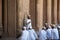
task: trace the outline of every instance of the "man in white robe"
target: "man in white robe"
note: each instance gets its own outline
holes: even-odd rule
[[[31,19],[27,19],[27,28],[28,28],[32,27]]]
[[[26,27],[24,27],[22,32],[22,36],[17,40],[29,40],[29,33],[26,29]]]
[[[26,19],[24,21],[25,26],[28,28],[32,27],[31,18],[31,16],[29,14]]]
[[[42,30],[39,30],[39,40],[46,40],[47,38],[46,32],[45,28],[42,28]]]
[[[54,40],[58,40],[59,39],[59,35],[58,30],[55,26],[54,24],[50,27],[52,27],[52,39]]]
[[[58,28],[59,38],[60,40],[60,25],[58,25],[57,28]]]
[[[48,25],[48,29],[46,30],[47,34],[47,39],[50,40],[52,39],[52,34],[51,33],[52,29],[50,25]]]
[[[38,37],[34,29],[33,30],[31,26],[28,31],[29,31],[29,40],[34,40],[38,39]]]

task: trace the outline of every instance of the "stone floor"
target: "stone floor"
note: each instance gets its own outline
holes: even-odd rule
[[[0,38],[0,40],[18,40],[15,38],[10,38],[6,37],[8,38]]]

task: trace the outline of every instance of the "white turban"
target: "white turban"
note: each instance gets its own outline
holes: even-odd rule
[[[29,28],[32,29],[32,27]]]
[[[60,26],[57,27],[60,28]]]
[[[23,27],[25,31],[26,29],[25,25],[24,27]]]

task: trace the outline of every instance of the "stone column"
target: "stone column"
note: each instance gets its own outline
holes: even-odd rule
[[[47,0],[47,22],[51,24],[51,9],[52,3],[51,5],[52,1],[53,0]]]
[[[43,3],[43,22],[44,24],[47,23],[47,0],[44,0]]]
[[[1,36],[3,31],[2,28],[3,28],[2,25],[2,0],[0,0],[0,36]]]
[[[38,0],[37,3],[37,28],[38,26],[40,30],[43,26],[43,0]]]
[[[17,0],[18,5],[17,3],[18,7],[17,6],[18,11],[18,16],[17,14],[18,18],[18,29],[20,29],[23,25],[23,20],[24,16],[23,9],[23,0]]]
[[[7,3],[8,5],[7,0],[4,0],[4,16],[3,14],[4,22],[4,35],[6,38],[8,34],[7,33],[8,30],[7,25],[7,17],[8,19],[7,14],[7,8],[8,10]]]
[[[54,23],[57,23],[57,0],[54,0]]]
[[[35,19],[36,21],[35,16],[35,0],[30,0],[30,5],[29,3],[30,7],[29,5],[30,11],[28,12],[30,12],[32,23],[32,27],[35,29],[36,28],[35,23]]]
[[[59,1],[59,11],[58,15],[59,17],[58,18],[60,23],[60,0]]]
[[[24,19],[27,19],[27,15],[29,15],[29,2],[31,1],[27,0],[23,0],[23,11],[22,9],[24,16],[23,20]]]
[[[28,0],[23,0],[23,8],[24,14],[28,15],[29,13],[29,5],[30,1]]]
[[[7,6],[8,10],[7,9],[8,13],[7,16],[8,14],[7,18],[8,17],[7,21],[9,23],[7,24],[8,28],[8,37],[16,37],[16,20],[17,22],[16,17],[16,0],[8,0],[8,8]]]
[[[23,26],[23,22],[24,18],[26,18],[29,13],[29,0],[18,0],[18,28]]]

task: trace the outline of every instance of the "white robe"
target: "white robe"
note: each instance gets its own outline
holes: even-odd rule
[[[23,30],[25,31],[22,31],[22,36],[18,39],[21,40],[29,40],[29,32],[27,30]]]
[[[32,28],[31,19],[27,19],[27,28],[31,28],[30,27]]]
[[[36,40],[38,37],[35,31],[33,30],[35,29],[28,30],[29,32],[29,40]]]
[[[59,39],[59,34],[57,28],[53,28],[55,29],[52,29],[52,39]]]
[[[52,34],[51,33],[52,29],[50,28],[49,28],[46,30],[47,34],[47,39],[52,39]]]
[[[47,38],[46,31],[44,30],[40,30],[39,33],[39,40],[46,40]]]

